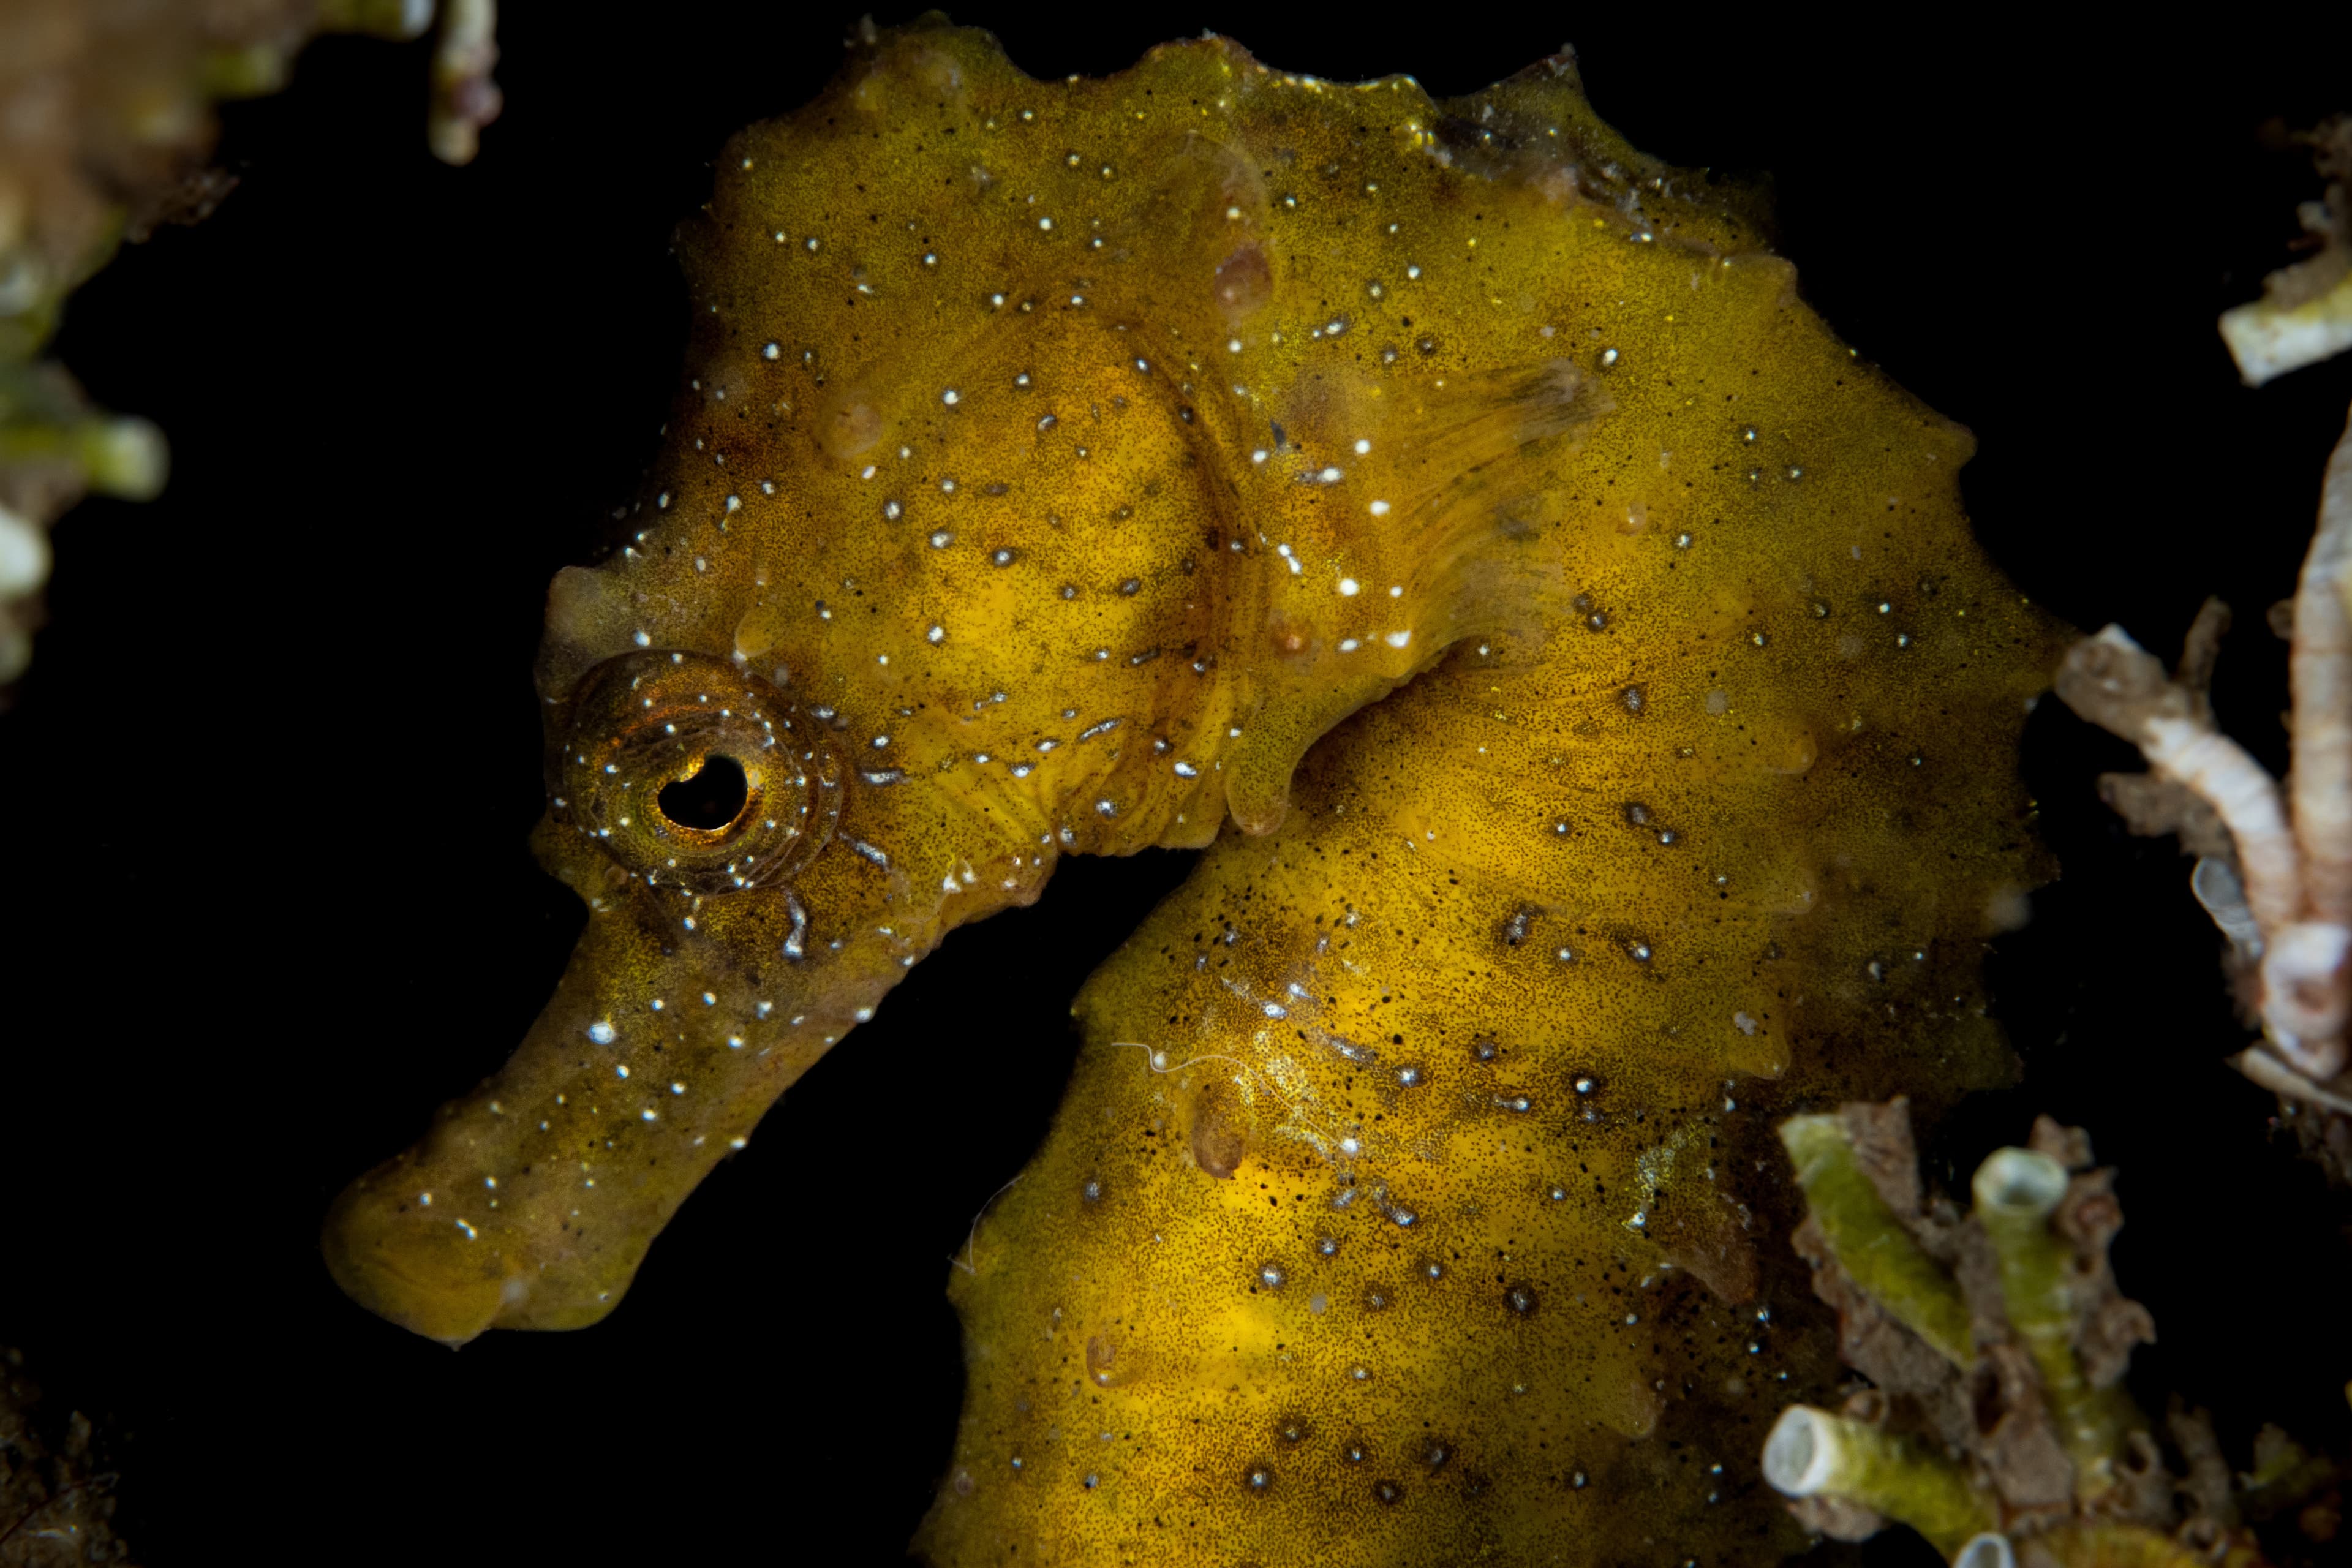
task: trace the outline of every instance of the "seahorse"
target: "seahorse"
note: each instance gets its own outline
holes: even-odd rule
[[[534,847],[590,909],[576,953],[513,1060],[336,1201],[323,1247],[342,1288],[392,1321],[454,1344],[490,1328],[579,1328],[612,1310],[673,1211],[781,1093],[957,925],[1037,898],[1061,856],[1207,847],[1198,868],[1078,999],[1085,1049],[1048,1142],[982,1223],[953,1281],[972,1373],[952,1466],[919,1545],[937,1562],[1244,1561],[1640,1560],[1771,1529],[1708,1464],[1749,1464],[1779,1401],[1757,1384],[1759,1215],[1793,1215],[1758,1106],[1907,1092],[1927,1102],[2001,1077],[2010,1058],[1975,987],[1979,951],[2044,874],[2010,759],[2060,634],[1970,543],[1956,480],[1971,439],[1855,358],[1801,301],[1748,192],[1639,155],[1592,114],[1565,55],[1469,99],[1436,103],[1406,77],[1347,87],[1269,69],[1223,37],[1168,45],[1111,79],[1032,81],[985,35],[931,21],[865,39],[824,97],[729,143],[709,206],[680,233],[695,330],[664,453],[612,556],[556,577],[541,658],[550,800]],[[1688,1504],[1677,1539],[1593,1500],[1632,1484]],[[1773,1363],[1835,1367],[1825,1344]]]

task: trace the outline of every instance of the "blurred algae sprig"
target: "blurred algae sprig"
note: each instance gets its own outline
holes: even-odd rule
[[[235,182],[207,163],[216,134],[215,102],[274,93],[286,84],[296,54],[315,35],[345,32],[408,40],[438,25],[428,133],[434,153],[450,163],[468,163],[500,100],[488,74],[495,58],[495,0],[217,0],[197,5],[155,0],[0,0],[0,698],[26,668],[50,558],[48,526],[86,492],[147,500],[161,489],[167,469],[166,443],[152,423],[95,410],[65,368],[41,357],[72,290],[103,267],[123,242],[138,242],[164,224],[195,222],[210,212]]]

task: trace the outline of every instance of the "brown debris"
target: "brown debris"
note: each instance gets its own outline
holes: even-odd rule
[[[2281,1120],[2293,1130],[2304,1152],[2319,1165],[2332,1184],[2339,1188],[2352,1187],[2352,1117],[2319,1107],[2302,1106],[2283,1100]]]
[[[2352,115],[2336,114],[2309,132],[2294,134],[2291,139],[2312,147],[2314,166],[2328,183],[2320,201],[2300,204],[2298,216],[2316,253],[2303,261],[2268,275],[2264,281],[2265,302],[2281,310],[2292,310],[2329,292],[2352,268]]]
[[[2209,726],[2212,721],[2210,689],[2221,643],[2232,622],[2228,604],[2209,595],[2186,635],[2179,666],[2168,679],[2153,654],[2103,639],[2086,639],[2071,648],[2056,679],[2058,694],[2078,715],[2136,744],[2149,718],[2186,718]],[[2230,834],[2212,807],[2179,782],[2150,773],[2102,774],[2098,782],[2101,796],[2137,837],[2179,836],[2184,854],[2235,861]]]
[[[1890,1211],[1909,1225],[1919,1215],[1922,1191],[1917,1170],[1917,1157],[1911,1127],[1907,1097],[1898,1096],[1885,1104],[1856,1102],[1843,1105],[1838,1112],[1857,1163]]]
[[[1818,1224],[1809,1215],[1792,1234],[1792,1247],[1812,1267],[1814,1293],[1839,1315],[1841,1357],[1886,1394],[1927,1401],[1946,1394],[1952,1369],[1940,1355],[1889,1314],[1839,1267]]]
[[[2214,808],[2178,782],[2147,773],[2102,773],[2097,780],[2101,800],[2122,817],[2128,832],[2138,837],[2178,836],[2182,853],[2196,858],[2231,858],[2233,843]]]
[[[2003,1299],[1998,1257],[1985,1234],[1974,1226],[1955,1226],[1948,1263],[1970,1310],[1973,1338],[1979,1346],[2003,1343],[2009,1339],[2010,1328]]]
[[[2126,1370],[2134,1346],[2156,1342],[2154,1318],[2141,1303],[2113,1295],[2088,1313],[2074,1342],[2087,1379],[2095,1387],[2109,1387],[2118,1382]]]
[[[2203,602],[2184,640],[2183,651],[2174,679],[2190,696],[2191,716],[2204,722],[2212,721],[2210,690],[2221,639],[2230,629],[2233,616],[2228,603],[2210,595]]]
[[[2073,1173],[2066,1193],[2051,1219],[2052,1228],[2075,1249],[2080,1282],[2075,1288],[2076,1300],[2083,1303],[2074,1347],[2086,1378],[2094,1387],[2109,1388],[2122,1377],[2135,1345],[2156,1342],[2154,1320],[2143,1305],[2121,1296],[2109,1262],[2109,1247],[2124,1223],[2121,1206],[2115,1195],[2113,1168],[2094,1169],[2091,1142],[2084,1130],[2063,1127],[2047,1116],[2037,1118],[2028,1146],[2058,1161]]]
[[[1840,1542],[1857,1542],[1869,1539],[1885,1527],[1888,1521],[1875,1511],[1845,1500],[1822,1495],[1789,1501],[1788,1510],[1804,1529]]]
[[[1759,1264],[1755,1247],[1746,1233],[1751,1218],[1746,1207],[1721,1191],[1703,1187],[1676,1194],[1676,1202],[1655,1206],[1648,1233],[1670,1263],[1688,1272],[1722,1300],[1735,1306],[1756,1299],[1759,1283]]]
[[[2008,1513],[2054,1519],[2071,1514],[2076,1476],[2042,1397],[2041,1382],[2030,1356],[2019,1346],[2004,1343],[1985,1347],[1985,1356],[1995,1400],[1988,1406],[1997,1414],[1976,1443],[1974,1455],[1979,1481],[1999,1495]],[[1987,1405],[1979,1403],[1979,1419],[1981,1424]]]
[[[2229,1466],[2222,1453],[2209,1414],[2202,1409],[2188,1410],[2176,1397],[2166,1420],[2168,1432],[2184,1460],[2185,1472],[2178,1486],[2192,1520],[2209,1521],[2221,1531],[2236,1527],[2239,1518]]]
[[[22,1353],[0,1347],[0,1564],[7,1568],[62,1568],[83,1564],[128,1564],[130,1551],[111,1528],[114,1475],[95,1469],[92,1424],[79,1412],[71,1414],[59,1431],[47,1429],[33,1417],[40,1393],[24,1371]]]
[[[240,183],[237,176],[220,167],[209,165],[193,170],[176,181],[141,194],[140,204],[128,209],[122,236],[128,243],[142,243],[164,226],[191,226],[206,220]]]
[[[2027,1142],[2027,1148],[2057,1161],[2071,1173],[2088,1170],[2095,1163],[2092,1145],[2086,1130],[2064,1127],[2047,1115],[2037,1116]],[[2115,1220],[2120,1224],[2119,1212]]]

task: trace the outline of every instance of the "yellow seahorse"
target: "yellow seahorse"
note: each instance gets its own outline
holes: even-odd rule
[[[920,1543],[937,1561],[1332,1561],[1431,1562],[1436,1552],[1618,1561],[1652,1515],[1595,1507],[1587,1479],[1685,1490],[1692,1547],[1771,1527],[1769,1514],[1706,1509],[1709,1463],[1748,1464],[1780,1402],[1746,1377],[1760,1206],[1791,1213],[1753,1096],[1944,1095],[2001,1075],[2008,1056],[1973,994],[1979,949],[2039,873],[2009,757],[2059,629],[2006,586],[1969,541],[1955,481],[1970,439],[1857,361],[1800,300],[1742,194],[1636,154],[1594,118],[1565,58],[1445,104],[1402,78],[1343,87],[1267,69],[1224,38],[1171,45],[1107,80],[1031,81],[982,34],[928,24],[868,40],[824,99],[729,144],[710,205],[682,237],[697,330],[666,453],[621,554],[556,579],[539,673],[548,719],[550,806],[536,844],[592,913],[559,989],[510,1064],[337,1201],[325,1238],[334,1275],[365,1306],[435,1339],[591,1323],[613,1308],[673,1210],[788,1086],[955,925],[1036,898],[1060,856],[1213,845],[1192,878],[1091,983],[1077,1007],[1088,1042],[1048,1143],[982,1225],[955,1283],[973,1373],[952,1469]]]

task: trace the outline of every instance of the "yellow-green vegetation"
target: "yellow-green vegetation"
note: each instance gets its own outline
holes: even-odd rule
[[[2290,1472],[2306,1492],[2334,1478],[2265,1434],[2274,1461],[2232,1488],[2203,1417],[2176,1410],[2168,1425],[2187,1474],[2170,1474],[2149,1422],[2120,1385],[2132,1347],[2155,1338],[2148,1313],[2116,1291],[2106,1250],[2122,1220],[2110,1171],[2092,1169],[2088,1138],[2042,1118],[2027,1146],[1996,1150],[1975,1171],[1969,1215],[1921,1194],[1906,1105],[1901,1100],[1789,1119],[1780,1128],[1810,1209],[1796,1243],[1815,1269],[1815,1291],[1838,1311],[1844,1358],[1871,1381],[1837,1413],[1801,1404],[1783,1410],[1762,1451],[1765,1475],[1809,1526],[1847,1539],[1864,1539],[1891,1521],[1912,1527],[1961,1568],[2258,1563],[2262,1553],[2240,1518]]]
[[[954,925],[1036,897],[1061,855],[1209,845],[1200,867],[1080,997],[1086,1047],[1047,1144],[976,1228],[954,1280],[972,1378],[945,1487],[919,1544],[940,1563],[1635,1561],[1769,1551],[1775,1513],[1728,1500],[1780,1402],[1766,1370],[1832,1371],[1818,1340],[1753,1352],[1759,1244],[1786,1204],[1750,1095],[1954,1094],[2009,1068],[1975,989],[1979,948],[2040,875],[2011,757],[2058,641],[1969,543],[1955,482],[1970,439],[1858,362],[1799,300],[1743,195],[1639,156],[1594,119],[1564,58],[1465,100],[1435,103],[1405,78],[1343,87],[1268,70],[1227,39],[1172,44],[1108,80],[1031,81],[982,34],[928,25],[867,41],[821,100],[730,143],[710,206],[682,236],[697,331],[665,453],[615,555],[557,578],[541,661],[551,799],[538,848],[591,909],[575,959],[514,1060],[338,1201],[325,1240],[336,1278],[371,1309],[434,1338],[592,1322],[617,1301],[667,1217],[777,1096]]]

